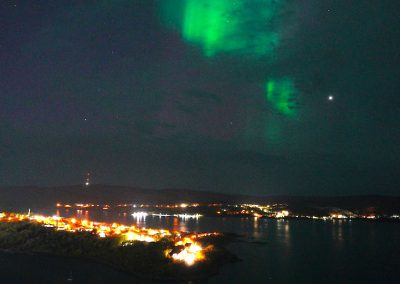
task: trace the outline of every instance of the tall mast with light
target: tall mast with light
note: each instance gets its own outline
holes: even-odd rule
[[[87,188],[90,184],[90,173],[87,173],[85,179],[85,183],[84,183]]]

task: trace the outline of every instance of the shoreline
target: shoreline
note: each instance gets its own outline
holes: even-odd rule
[[[206,279],[218,273],[220,267],[226,264],[237,261],[237,257],[223,246],[232,240],[232,236],[225,236],[221,234],[211,233],[195,234],[172,232],[166,230],[146,229],[141,229],[134,227],[120,226],[114,223],[108,226],[104,223],[96,223],[85,220],[65,219],[54,217],[34,216],[30,219],[24,215],[4,215],[0,225],[0,249],[3,253],[26,254],[38,256],[51,256],[71,258],[103,264],[115,270],[128,273],[140,279],[152,280],[189,281]],[[69,220],[75,227],[70,227]]]

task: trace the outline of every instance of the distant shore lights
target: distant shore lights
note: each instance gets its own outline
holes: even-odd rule
[[[144,212],[135,212],[131,214],[134,218],[143,219],[145,219],[148,215],[148,213]]]
[[[175,217],[183,219],[197,219],[203,216],[200,214],[174,214],[156,213],[152,213],[150,214],[146,212],[135,212],[130,215],[134,218],[140,219],[144,219],[148,216],[150,215],[154,217],[160,217],[158,218],[165,217]]]
[[[159,217],[176,217],[184,219],[197,219],[203,216],[200,214],[167,214],[159,213],[157,214],[151,214],[152,216]]]

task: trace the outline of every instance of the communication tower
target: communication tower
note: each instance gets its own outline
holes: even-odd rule
[[[90,184],[90,173],[87,173],[85,178],[85,182],[84,184],[87,188]]]

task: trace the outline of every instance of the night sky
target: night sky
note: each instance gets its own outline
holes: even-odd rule
[[[95,0],[19,1],[3,0],[0,4],[0,185],[65,185],[82,183],[87,172],[92,172],[93,183],[159,188],[173,187],[259,195],[280,194],[306,195],[365,194],[398,194],[400,183],[400,2],[392,0],[304,0],[300,1],[276,0]]]

